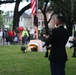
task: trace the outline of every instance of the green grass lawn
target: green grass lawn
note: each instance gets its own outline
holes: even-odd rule
[[[49,61],[46,57],[45,59],[44,56],[45,52],[29,52],[25,53],[21,52],[20,47],[20,45],[3,45],[5,46],[0,46],[0,75],[50,75],[50,72]],[[76,75],[76,58],[73,58],[71,57],[73,53],[73,48],[71,49],[67,48],[68,58],[68,60],[66,64],[66,75]]]

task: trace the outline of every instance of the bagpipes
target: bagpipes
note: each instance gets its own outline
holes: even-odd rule
[[[44,48],[45,46],[47,50],[50,50],[51,48],[51,46],[47,46],[46,42],[47,40],[46,38],[44,42],[46,43],[42,46]]]
[[[46,42],[47,42],[49,35],[46,39],[45,37],[44,40],[41,40],[46,43],[42,46],[44,48],[46,45],[46,49],[49,50],[50,48],[50,46],[47,46]]]

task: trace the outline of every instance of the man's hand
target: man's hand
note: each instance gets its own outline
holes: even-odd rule
[[[49,36],[50,35],[47,35],[43,36],[47,39]]]

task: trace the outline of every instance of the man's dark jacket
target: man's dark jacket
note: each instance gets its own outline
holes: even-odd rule
[[[69,32],[68,34],[67,28],[66,30],[63,26],[59,26],[59,27],[52,30],[52,33],[49,37],[46,42],[46,46],[49,46],[51,43],[51,49],[50,53],[49,60],[54,61],[67,61],[68,57],[67,59],[66,47],[65,46],[67,42],[69,37]]]

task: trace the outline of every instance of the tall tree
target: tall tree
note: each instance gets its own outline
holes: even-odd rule
[[[51,18],[54,14],[61,14],[64,15],[66,19],[66,26],[67,26],[70,35],[72,35],[73,24],[74,25],[74,23],[76,23],[76,0],[39,0],[38,5],[40,10],[40,8],[44,16],[44,23],[46,28],[46,31],[48,33],[48,22],[51,20]],[[54,11],[54,13],[52,15],[49,20],[47,21],[47,16],[46,16],[46,13],[47,13],[47,7],[49,11]],[[48,2],[51,5],[48,7]],[[50,8],[49,7],[50,7]]]
[[[47,12],[53,11],[49,8],[50,0],[39,0],[38,7],[42,12],[42,13],[44,17],[44,23],[47,36],[49,34],[49,30],[48,25],[50,21],[52,18],[52,17],[55,13],[56,12],[52,13],[52,16],[51,14],[49,20],[47,20],[47,14],[46,16]]]
[[[69,31],[69,34],[72,35],[72,29],[75,22],[76,24],[76,18],[75,20],[76,16],[76,10],[75,12],[76,8],[76,0],[51,0],[53,10],[58,12],[64,15],[66,19],[66,25]]]
[[[30,3],[26,6],[21,9],[20,11],[18,10],[19,6],[21,0],[16,0],[16,2],[14,12],[13,25],[13,29],[15,30],[19,25],[19,19],[20,17],[24,12],[25,11],[30,8]]]
[[[20,17],[24,12],[25,11],[30,8],[30,3],[19,11],[19,9],[18,11],[19,5],[22,0],[1,0],[0,3],[1,4],[10,3],[14,3],[15,2],[14,17],[13,18],[13,30],[15,30],[19,25],[19,19]],[[24,1],[28,1],[30,0],[26,0]]]
[[[9,3],[13,3],[17,0],[0,0],[0,6],[2,4]]]
[[[0,11],[0,28],[4,27],[3,26],[3,20],[2,11]]]

